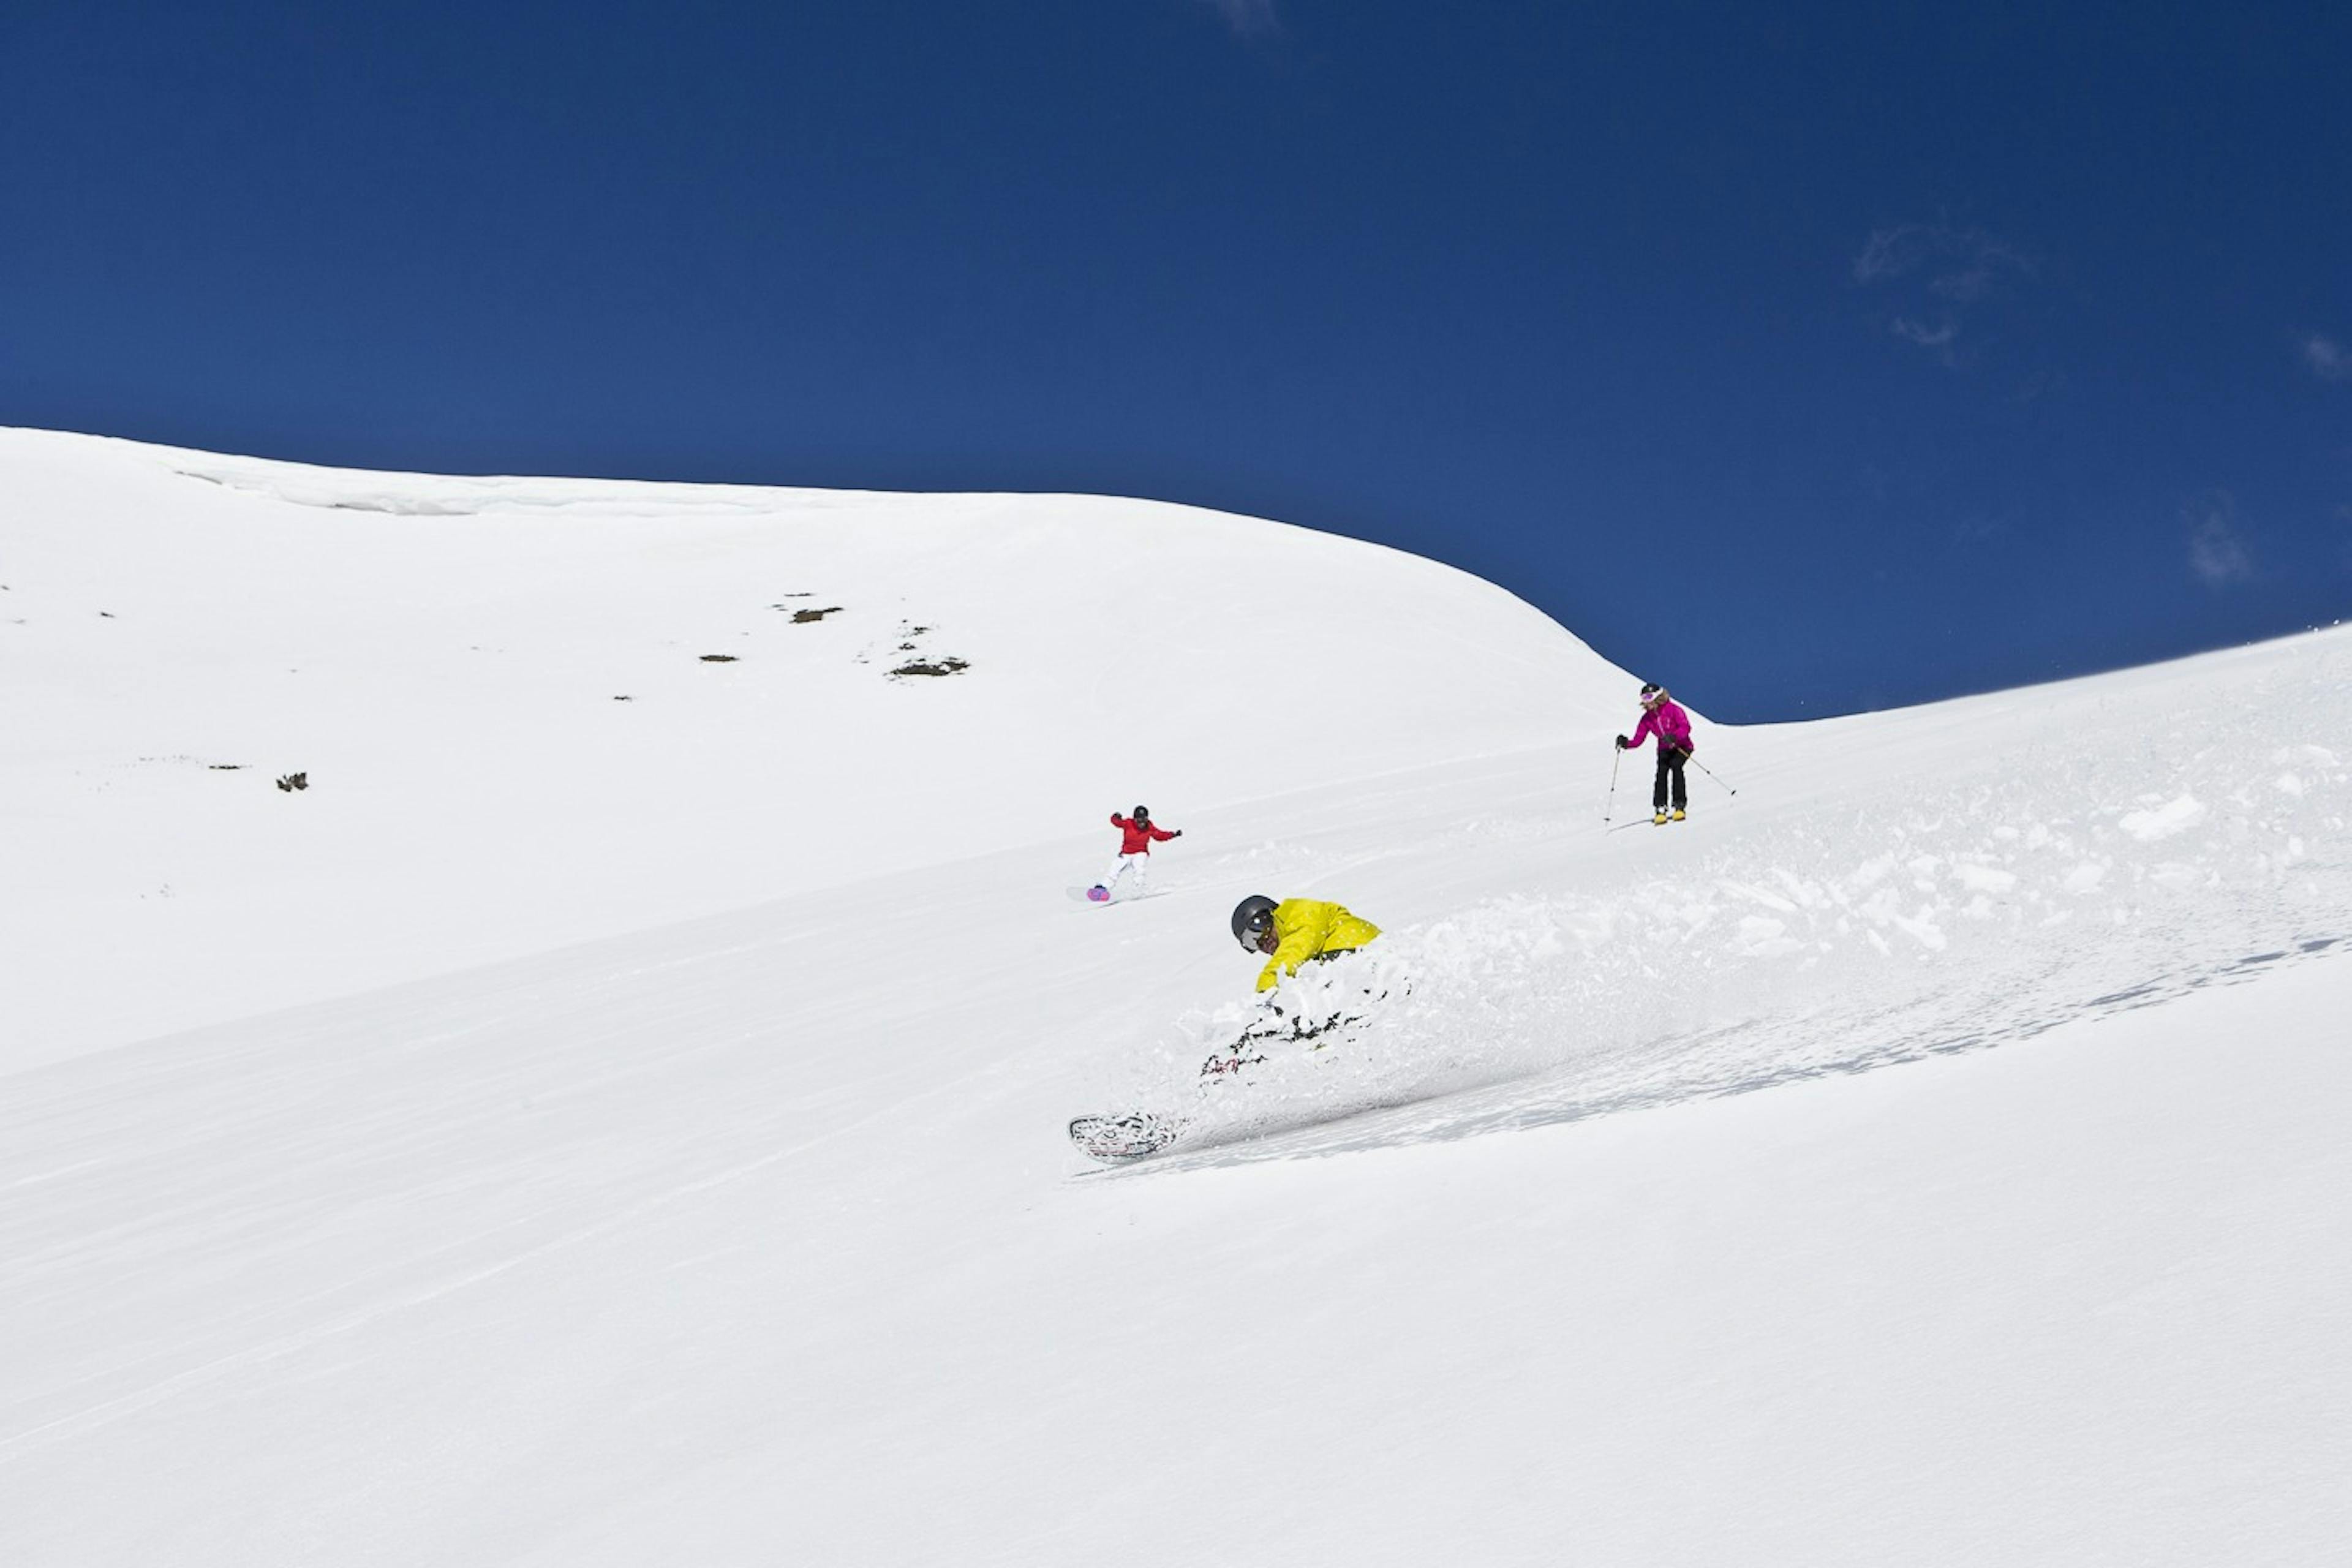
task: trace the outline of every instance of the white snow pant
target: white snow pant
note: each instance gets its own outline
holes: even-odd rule
[[[1108,892],[1116,895],[1119,879],[1130,872],[1133,876],[1135,895],[1139,896],[1146,890],[1150,858],[1148,850],[1132,854],[1122,853],[1117,857],[1109,872],[1099,883]]]

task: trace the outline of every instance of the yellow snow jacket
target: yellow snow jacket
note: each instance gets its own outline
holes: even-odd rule
[[[1260,993],[1274,988],[1283,976],[1296,973],[1303,964],[1320,956],[1359,949],[1380,936],[1379,929],[1336,903],[1292,898],[1277,904],[1272,921],[1278,945],[1261,973],[1255,987]]]

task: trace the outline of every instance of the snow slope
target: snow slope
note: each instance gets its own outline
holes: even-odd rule
[[[1282,526],[1152,503],[1072,497],[864,495],[722,487],[359,474],[28,431],[0,431],[0,835],[10,845],[0,943],[25,960],[0,1035],[0,1065],[20,1064],[1092,827],[1141,799],[1179,823],[1184,805],[1294,789],[1608,725],[1622,680],[1545,616],[1476,578],[1377,547]],[[272,781],[299,770],[311,787],[289,800]]]
[[[0,1108],[0,1556],[32,1563],[2324,1563],[2352,1541],[2347,1005],[2352,998],[2352,634],[2340,630],[2068,684],[1799,727],[1702,731],[1692,822],[1654,830],[1607,767],[1633,683],[1507,597],[1423,563],[1243,521],[1099,502],[745,495],[751,521],[688,515],[709,491],[340,476],[42,437],[9,437],[62,517],[79,503],[161,552],[173,531],[124,497],[228,509],[164,571],[59,527],[8,530],[5,583],[49,605],[5,632],[48,661],[10,686],[10,806],[60,837],[36,891],[65,889],[110,820],[222,847],[200,919],[143,925],[69,910],[110,948],[42,947],[37,998],[162,984],[121,1015],[217,1023],[116,1048],[28,1047]],[[695,666],[751,563],[803,529],[874,603],[964,549],[922,588],[992,628],[963,675],[919,685],[812,655],[742,708]],[[296,604],[348,594],[315,633],[366,714],[254,696],[275,633],[221,644],[252,763],[285,711],[316,727],[312,791],[106,763],[125,725],[203,709],[205,658],[137,625],[180,626],[274,559]],[[1388,928],[1375,955],[1393,994],[1364,1038],[1201,1089],[1193,1069],[1235,1024],[1255,968],[1223,930],[1233,900],[1255,890],[1338,897]],[[318,874],[276,837],[300,832],[383,904],[364,917],[393,984],[362,991],[314,954],[312,1001],[260,979],[183,997],[180,979],[263,940],[237,924]],[[469,812],[462,779],[478,744],[541,780],[583,767],[605,710],[557,701],[572,658],[600,676],[668,650],[627,714],[729,759],[708,813],[662,793],[675,771],[613,744],[611,793],[488,784]],[[399,888],[422,846],[389,805],[335,805],[341,779],[403,766],[452,856],[488,964],[402,930]],[[1287,704],[1191,605],[1223,583],[1312,658],[1391,660]],[[1099,910],[1066,898],[1108,848],[1103,812],[1140,794],[1187,837],[1160,851],[1157,897]],[[1060,1134],[1073,1111],[1139,1104],[1192,1118],[1184,1144],[1127,1172],[1085,1168]],[[845,749],[824,773],[741,741],[738,721],[795,700]],[[1069,682],[1097,665],[1149,670],[1177,693],[1129,725]],[[1103,575],[1095,528],[1133,526],[1164,595]],[[1006,818],[905,831],[940,773]],[[784,791],[834,825],[772,859],[761,796]],[[448,642],[511,626],[517,676],[471,677]],[[737,642],[781,663],[840,623],[748,623]],[[133,632],[180,696],[131,690],[105,642]],[[121,626],[79,626],[56,608],[121,577]],[[447,562],[493,557],[506,550],[499,595],[470,602]],[[653,562],[656,537],[709,545],[708,577]],[[614,639],[638,589],[677,605]],[[411,559],[404,529],[444,531],[446,555]],[[52,929],[12,892],[10,941]],[[510,517],[482,498],[564,496]]]

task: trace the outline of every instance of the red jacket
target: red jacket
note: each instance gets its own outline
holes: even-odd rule
[[[1110,823],[1123,831],[1121,854],[1128,855],[1141,853],[1148,854],[1151,841],[1166,841],[1177,836],[1174,832],[1160,828],[1148,820],[1139,822],[1115,813],[1110,818]]]

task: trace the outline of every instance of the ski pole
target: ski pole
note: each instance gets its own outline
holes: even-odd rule
[[[1613,811],[1613,795],[1624,751],[1621,748],[1616,751],[1608,795],[1604,806],[1604,826],[1611,823]]]
[[[1735,786],[1730,785],[1704,764],[1696,763],[1695,756],[1690,756],[1689,760],[1693,765],[1696,766],[1710,778],[1725,787],[1735,797],[1738,792]]]

